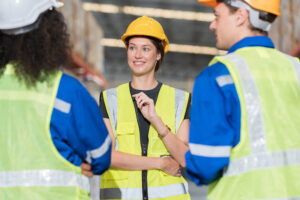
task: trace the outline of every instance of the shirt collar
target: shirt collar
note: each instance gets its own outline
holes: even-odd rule
[[[274,45],[271,39],[267,36],[252,36],[250,37],[246,37],[241,40],[233,45],[228,51],[228,53],[231,53],[241,48],[246,47],[260,46],[270,48],[274,48]]]

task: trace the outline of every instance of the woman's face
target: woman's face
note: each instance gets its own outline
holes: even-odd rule
[[[155,68],[155,66],[157,62],[161,57],[161,55],[157,50],[155,46],[150,39],[143,37],[134,37],[129,40],[129,42],[127,52],[128,63],[132,71],[135,76],[140,76],[152,73],[154,74]]]

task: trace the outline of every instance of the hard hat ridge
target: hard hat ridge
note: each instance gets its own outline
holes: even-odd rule
[[[46,11],[50,9],[57,8],[63,6],[63,3],[56,0],[17,0],[19,1],[14,0],[0,1],[0,31],[1,31],[7,34],[15,34],[13,35],[25,33],[34,29],[38,27],[38,23],[34,25],[37,21],[40,15]]]
[[[280,0],[226,0],[222,2],[226,2],[231,5],[232,2],[235,1],[241,1],[245,2],[253,8],[258,10],[260,11],[264,11],[275,15],[280,16]],[[198,0],[198,2],[205,5],[210,7],[214,7],[217,6],[218,1],[216,0]]]

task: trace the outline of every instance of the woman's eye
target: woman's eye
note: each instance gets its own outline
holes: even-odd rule
[[[143,48],[144,51],[149,51],[151,49],[147,48]]]

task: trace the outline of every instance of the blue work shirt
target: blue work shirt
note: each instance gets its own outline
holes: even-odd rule
[[[63,74],[59,86],[51,118],[50,127],[50,131],[53,142],[62,157],[79,167],[84,159],[92,165],[92,170],[94,174],[101,174],[110,167],[111,149],[111,140],[101,115],[100,111],[96,102],[83,85],[77,80],[69,75]]]
[[[207,184],[211,183],[222,175],[222,171],[224,167],[228,166],[229,162],[229,156],[225,156],[219,157],[213,154],[213,151],[217,149],[228,149],[229,151],[239,143],[240,137],[241,114],[240,103],[234,83],[230,83],[220,86],[217,81],[217,78],[226,75],[231,75],[225,65],[219,62],[218,62],[204,69],[197,77],[195,81],[193,90],[190,123],[190,131],[189,140],[190,150],[192,145],[195,145],[201,153],[196,153],[189,151],[185,154],[187,172],[187,176],[198,185]],[[255,36],[253,37],[246,37],[235,44],[229,49],[228,53],[231,53],[243,47],[260,46],[270,48],[274,48],[274,45],[270,38],[266,36]]]

